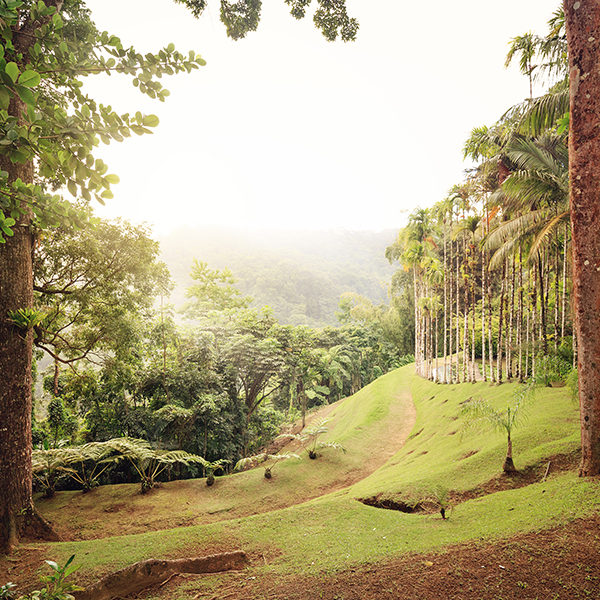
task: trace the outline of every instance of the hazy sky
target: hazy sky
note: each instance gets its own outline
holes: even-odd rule
[[[88,87],[96,99],[123,112],[141,111],[158,115],[161,122],[154,134],[99,148],[98,154],[122,180],[113,190],[116,196],[100,214],[151,223],[158,235],[181,225],[230,224],[240,227],[379,229],[402,226],[407,212],[418,206],[429,206],[443,198],[450,187],[463,179],[462,145],[473,127],[495,122],[507,108],[528,96],[528,82],[515,65],[506,71],[503,66],[510,38],[531,31],[545,35],[547,21],[559,3],[546,0],[467,0],[416,2],[397,0],[348,0],[349,12],[361,22],[357,43],[328,43],[313,26],[310,14],[301,22],[291,17],[283,0],[264,0],[260,29],[240,42],[229,41],[218,18],[219,0],[209,1],[210,10],[199,20],[170,0],[87,0],[98,28],[119,36],[123,43],[145,53],[174,43],[179,51],[196,50],[209,64],[193,73],[162,79],[172,95],[162,104],[138,93],[127,77],[90,78]]]

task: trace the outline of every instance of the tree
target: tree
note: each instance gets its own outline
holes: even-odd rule
[[[318,7],[313,17],[313,22],[328,41],[334,41],[339,37],[345,42],[355,40],[359,25],[357,20],[348,16],[345,0],[317,0]],[[242,39],[250,32],[256,30],[260,21],[262,4],[262,0],[239,0],[234,3],[224,0],[220,1],[220,19],[226,27],[227,35],[234,40]],[[285,0],[283,1],[292,8],[290,12],[293,17],[299,20],[305,17],[307,7],[311,4],[311,0]],[[175,2],[186,5],[197,18],[206,10],[208,0],[175,0]]]
[[[107,173],[107,166],[92,154],[99,142],[120,141],[134,133],[139,135],[151,132],[149,128],[158,125],[158,118],[139,113],[119,115],[109,107],[97,103],[82,92],[80,78],[90,74],[115,72],[130,75],[141,92],[163,101],[168,94],[159,81],[161,75],[193,70],[206,63],[194,53],[183,56],[171,45],[154,55],[141,56],[133,48],[125,49],[117,37],[97,32],[78,1],[47,0],[36,3],[18,0],[3,0],[0,27],[0,243],[0,369],[3,374],[3,385],[0,391],[0,412],[11,417],[0,430],[0,552],[12,551],[27,528],[48,531],[47,526],[35,511],[32,501],[31,442],[31,407],[33,327],[39,319],[33,310],[32,256],[41,231],[59,225],[81,227],[89,218],[84,206],[94,198],[101,203],[112,197],[110,186],[118,181],[118,177]],[[82,199],[83,208],[47,191],[64,187],[73,195]],[[61,9],[74,16],[65,26],[59,13]],[[15,314],[29,318],[27,323],[10,318]]]
[[[159,290],[168,282],[169,274],[164,264],[157,261],[159,244],[149,238],[147,228],[116,220],[100,222],[77,231],[63,227],[48,231],[38,245],[34,260],[34,279],[35,307],[45,315],[43,321],[35,330],[34,344],[45,351],[56,360],[55,382],[58,376],[59,363],[70,364],[85,358],[98,362],[109,356],[114,356],[122,346],[131,346],[137,323],[148,316]]]
[[[192,299],[183,307],[182,312],[189,318],[203,318],[214,312],[233,311],[247,308],[252,301],[250,297],[242,297],[240,292],[235,286],[237,280],[229,269],[210,269],[207,263],[194,259],[190,276],[196,282],[186,290],[186,297]]]
[[[578,345],[578,369],[582,451],[580,475],[591,476],[600,474],[600,372],[598,368],[600,361],[600,280],[598,272],[600,268],[600,238],[597,231],[600,218],[600,139],[598,135],[600,124],[600,56],[598,46],[600,42],[600,5],[590,0],[576,2],[564,2],[569,57],[570,91],[569,177],[572,238],[574,310]]]

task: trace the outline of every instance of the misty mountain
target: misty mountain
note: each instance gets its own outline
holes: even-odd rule
[[[160,238],[162,253],[161,259],[166,263],[177,286],[170,299],[177,307],[185,303],[185,289],[193,283],[189,275],[193,258],[206,262],[213,269],[229,268],[238,280],[237,286],[244,294],[255,298],[254,306],[271,306],[280,322],[285,324],[319,326],[338,323],[335,316],[341,293],[355,292],[370,299],[377,304],[387,301],[387,288],[394,269],[385,258],[385,249],[397,237],[397,230],[385,230],[380,232],[335,230],[321,231],[242,230],[220,227],[199,227],[195,228],[179,228]]]

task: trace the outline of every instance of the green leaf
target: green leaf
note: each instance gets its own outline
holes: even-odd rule
[[[5,70],[6,74],[11,78],[13,82],[16,82],[19,76],[20,72],[18,67],[16,63],[12,62],[10,62],[6,65]]]
[[[143,119],[143,125],[147,127],[154,127],[158,126],[159,122],[159,118],[155,115],[145,115]]]
[[[53,570],[58,571],[60,567],[58,565],[56,562],[49,560],[44,561],[50,566]]]
[[[27,104],[35,107],[36,103],[35,97],[33,93],[27,88],[23,86],[19,85],[15,85],[15,90],[23,102]]]
[[[1,85],[0,90],[0,109],[5,110],[7,110],[9,106],[10,100],[12,96],[12,95],[8,89]]]
[[[39,85],[41,80],[41,76],[36,72],[32,70],[27,70],[23,72],[19,78],[19,85],[27,88],[31,88]]]
[[[104,179],[110,184],[117,184],[120,182],[120,178],[115,174],[109,174],[104,177]]]
[[[67,187],[69,191],[73,196],[77,196],[77,187],[76,183],[72,180],[70,178],[67,183]]]

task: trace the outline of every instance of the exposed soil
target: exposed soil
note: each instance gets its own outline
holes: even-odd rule
[[[228,576],[224,587],[230,587],[230,600],[247,598],[349,600],[431,600],[436,599],[479,600],[569,600],[579,598],[600,598],[600,515],[592,518],[578,520],[567,526],[543,532],[520,535],[496,544],[473,544],[456,546],[439,553],[415,554],[356,570],[349,570],[316,578],[298,577],[249,579],[240,575]]]

